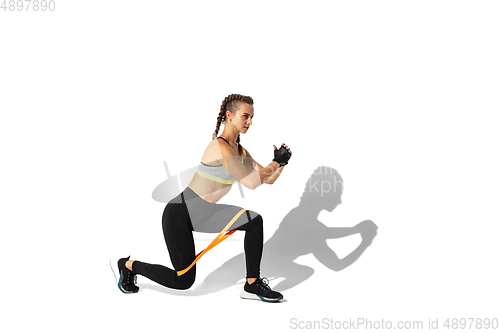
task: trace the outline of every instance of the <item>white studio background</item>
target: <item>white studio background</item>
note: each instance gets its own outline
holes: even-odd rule
[[[272,1],[268,2],[200,1],[56,1],[55,12],[0,10],[1,214],[2,286],[2,321],[13,333],[45,328],[53,332],[114,331],[125,329],[167,332],[174,329],[236,331],[293,331],[293,323],[334,319],[403,320],[428,322],[429,318],[499,318],[498,211],[499,186],[498,129],[500,58],[500,3],[493,1]],[[278,305],[240,300],[238,286],[217,293],[193,297],[163,292],[139,276],[140,293],[126,296],[117,289],[108,263],[111,256],[127,256],[147,262],[170,265],[160,223],[164,204],[151,199],[153,188],[166,179],[165,160],[172,176],[197,164],[213,132],[221,101],[232,92],[252,96],[256,104],[253,125],[241,142],[263,166],[272,160],[272,145],[288,144],[294,153],[289,165],[274,186],[263,186],[240,197],[237,186],[224,201],[253,209],[264,216],[266,240],[275,232],[284,216],[298,203],[310,174],[320,165],[337,169],[344,181],[343,203],[332,212],[322,212],[317,218],[330,227],[349,227],[369,218],[378,225],[378,234],[369,248],[350,266],[338,272],[329,270],[309,254],[296,261],[315,270],[309,279],[284,293],[286,301]],[[196,283],[243,248],[243,235],[236,234],[201,259]],[[360,237],[352,236],[348,240],[328,241],[339,255],[356,247]],[[197,246],[204,247],[210,237],[196,234]]]

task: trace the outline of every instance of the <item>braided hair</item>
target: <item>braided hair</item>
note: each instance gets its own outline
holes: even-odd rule
[[[221,105],[219,114],[217,118],[216,128],[214,133],[211,139],[216,139],[220,128],[220,125],[226,121],[226,111],[228,110],[232,112],[236,112],[240,107],[240,103],[246,103],[253,106],[253,100],[250,96],[246,96],[238,94],[232,94],[227,96],[224,100]],[[237,136],[236,142],[238,146],[238,152],[242,155],[242,149],[240,143],[239,145],[240,139],[240,135]]]

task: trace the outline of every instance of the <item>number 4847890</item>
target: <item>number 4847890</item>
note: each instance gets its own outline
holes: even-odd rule
[[[0,9],[6,11],[55,11],[55,0],[4,0],[0,6]]]

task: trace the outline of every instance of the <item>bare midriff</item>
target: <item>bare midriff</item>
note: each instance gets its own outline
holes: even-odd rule
[[[218,202],[221,198],[225,196],[231,189],[232,185],[224,184],[213,181],[205,178],[195,173],[188,187],[192,189],[196,194],[206,201],[214,203]]]

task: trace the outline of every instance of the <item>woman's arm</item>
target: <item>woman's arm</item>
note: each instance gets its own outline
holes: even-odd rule
[[[233,151],[229,145],[225,142],[219,142],[219,146],[221,154],[221,162],[229,173],[244,186],[253,190],[267,181],[279,168],[279,163],[273,161],[267,167],[263,167],[252,159],[250,156],[246,156],[246,161],[243,165],[239,156],[235,156]]]
[[[258,162],[254,160],[249,152],[244,148],[243,147],[245,157],[248,157],[248,159],[245,159],[246,165],[252,164],[252,168],[254,163],[254,168],[258,171],[264,169]],[[272,185],[275,181],[280,175],[283,170],[284,166],[281,166],[272,173],[263,183]],[[276,150],[276,146],[274,146],[275,148]]]
[[[268,184],[272,185],[281,174],[284,168],[284,166],[280,166],[277,171],[270,176],[265,183]]]

